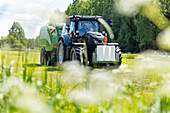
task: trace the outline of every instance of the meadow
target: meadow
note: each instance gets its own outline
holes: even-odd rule
[[[121,66],[117,69],[96,69],[92,70],[88,67],[84,67],[75,62],[66,62],[61,70],[56,66],[44,66],[40,65],[39,51],[32,51],[28,54],[21,51],[1,50],[0,53],[0,112],[5,113],[165,113],[170,112],[169,102],[170,98],[169,80],[170,74],[170,65],[168,53],[157,52],[153,51],[148,51],[143,53],[137,54],[131,54],[123,55],[123,62]]]

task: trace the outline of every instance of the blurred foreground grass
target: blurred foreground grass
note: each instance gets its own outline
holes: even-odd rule
[[[159,112],[168,112],[169,110],[168,105],[169,107],[168,85],[167,78],[169,74],[168,68],[162,72],[158,70],[159,67],[155,67],[153,66],[162,63],[165,67],[164,62],[162,57],[155,61],[153,57],[146,57],[142,58],[137,55],[124,55],[122,65],[117,69],[110,70],[104,69],[96,69],[90,72],[90,69],[82,67],[77,64],[66,63],[63,70],[58,69],[56,66],[52,67],[41,66],[39,62],[39,52],[32,52],[26,55],[24,52],[12,51],[1,51],[0,54],[1,58],[0,67],[0,108],[0,112],[8,112],[12,113],[16,112],[21,113],[37,113],[58,112],[67,113],[65,112],[90,113],[110,113],[114,112],[119,113],[123,113],[130,112],[128,113]],[[166,57],[165,62],[166,62],[170,59]],[[156,69],[158,71],[153,71]],[[161,90],[164,88],[166,90]]]

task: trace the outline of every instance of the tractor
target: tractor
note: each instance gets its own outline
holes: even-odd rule
[[[122,63],[121,49],[119,49],[119,44],[117,43],[107,43],[108,39],[107,38],[107,34],[105,31],[101,32],[101,24],[98,20],[103,18],[100,16],[82,16],[77,15],[73,16],[70,16],[65,19],[68,21],[61,26],[53,27],[55,26],[45,26],[41,28],[40,33],[40,46],[41,50],[40,59],[40,63],[43,65],[57,65],[60,67],[66,61],[74,61],[76,60],[80,62],[80,64],[94,67],[97,66],[118,66]],[[108,18],[108,26],[112,26],[112,20]]]

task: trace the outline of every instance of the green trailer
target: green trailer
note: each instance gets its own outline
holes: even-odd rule
[[[61,36],[62,28],[61,26],[56,27],[52,26],[45,26],[43,27],[42,27],[40,31],[40,35],[39,44],[41,49],[39,50],[41,51],[40,58],[40,62],[43,66],[44,64],[46,65],[55,64],[54,62],[56,62],[56,60],[55,58],[53,62],[52,61],[52,57],[56,56],[54,55],[57,50],[57,43],[60,36]]]

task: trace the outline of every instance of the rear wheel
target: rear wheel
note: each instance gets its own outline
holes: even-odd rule
[[[47,59],[46,64],[47,66],[51,66],[51,56],[49,55],[47,55]]]
[[[40,64],[43,65],[50,66],[51,64],[51,54],[47,51],[46,51],[44,47],[43,47],[40,54]]]
[[[119,56],[119,61],[118,65],[121,65],[122,61],[122,54],[120,49],[118,50],[116,50],[116,52]]]
[[[123,55],[119,54],[119,65],[121,65],[122,61],[122,56]]]
[[[57,58],[58,66],[60,67],[63,63],[65,61],[65,57],[64,52],[65,54],[64,44],[62,40],[59,40],[58,45],[57,54]]]
[[[85,65],[86,63],[85,57],[84,48],[82,47],[73,47],[71,50],[70,57],[71,62],[72,61],[76,61],[76,60],[80,62],[81,64]]]

